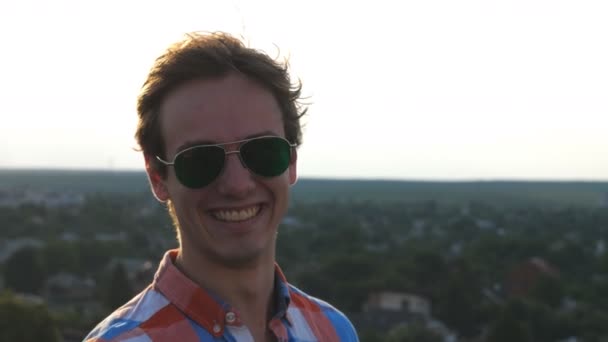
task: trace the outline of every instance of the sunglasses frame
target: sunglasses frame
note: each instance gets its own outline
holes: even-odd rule
[[[279,136],[269,135],[265,135],[246,139],[223,143],[213,144],[203,144],[191,146],[180,151],[175,154],[172,161],[168,161],[163,159],[159,156],[155,156],[158,161],[167,166],[174,166],[177,158],[182,154],[191,150],[202,147],[217,147],[221,148],[224,152],[224,162],[222,166],[222,171],[225,166],[225,162],[228,156],[232,154],[238,154],[242,166],[254,174],[261,177],[267,177],[259,174],[250,169],[250,168],[243,159],[241,155],[241,147],[247,143],[257,140],[270,138],[283,140],[289,145],[290,149],[290,159],[293,158],[292,149],[297,147],[297,145],[290,142],[285,138]],[[234,145],[234,143],[238,145],[236,149],[231,151],[227,151],[225,147],[229,145]]]

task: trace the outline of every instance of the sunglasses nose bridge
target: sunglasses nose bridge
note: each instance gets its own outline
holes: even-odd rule
[[[228,158],[230,155],[237,154],[240,162],[242,166],[246,169],[248,169],[248,168],[243,159],[239,149],[238,149],[231,151],[226,151],[225,149],[225,158]]]

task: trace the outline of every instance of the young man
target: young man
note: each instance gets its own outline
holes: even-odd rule
[[[144,155],[147,174],[155,197],[166,204],[178,232],[179,248],[166,253],[150,286],[103,321],[86,337],[85,341],[336,341],[358,341],[356,332],[346,317],[332,306],[289,285],[275,261],[277,229],[287,210],[290,186],[297,181],[297,147],[301,141],[300,117],[307,111],[298,103],[301,87],[291,83],[287,69],[259,51],[244,46],[242,42],[225,33],[189,34],[185,40],[175,44],[157,59],[148,76],[138,100],[139,122],[136,137]]]

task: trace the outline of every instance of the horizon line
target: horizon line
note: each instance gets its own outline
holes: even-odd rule
[[[497,182],[514,183],[518,182],[523,183],[537,182],[550,183],[608,183],[608,178],[602,179],[574,178],[564,178],[560,179],[546,178],[511,178],[501,177],[491,178],[487,177],[453,178],[420,178],[416,177],[406,178],[397,178],[370,176],[371,177],[356,176],[358,177],[348,176],[341,177],[333,176],[307,175],[309,176],[298,176],[299,180],[320,180],[343,181],[362,181],[407,182],[425,182],[430,183],[434,182],[441,183],[482,183]],[[62,168],[56,167],[12,167],[0,166],[0,172],[7,171],[18,172],[22,171],[29,172],[72,172],[129,173],[140,173],[145,174],[145,170],[123,168],[125,169],[93,168],[76,168],[66,167]]]

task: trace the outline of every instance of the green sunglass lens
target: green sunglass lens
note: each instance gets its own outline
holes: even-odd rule
[[[280,138],[270,137],[252,140],[242,145],[240,150],[242,159],[250,170],[256,174],[265,177],[272,177],[280,175],[288,168],[290,160],[291,148],[288,142]]]
[[[225,155],[222,148],[215,146],[207,146],[203,147],[199,147],[188,150],[180,154],[175,161],[175,172],[178,179],[184,186],[191,188],[201,188],[211,183],[219,174],[223,167]]]

